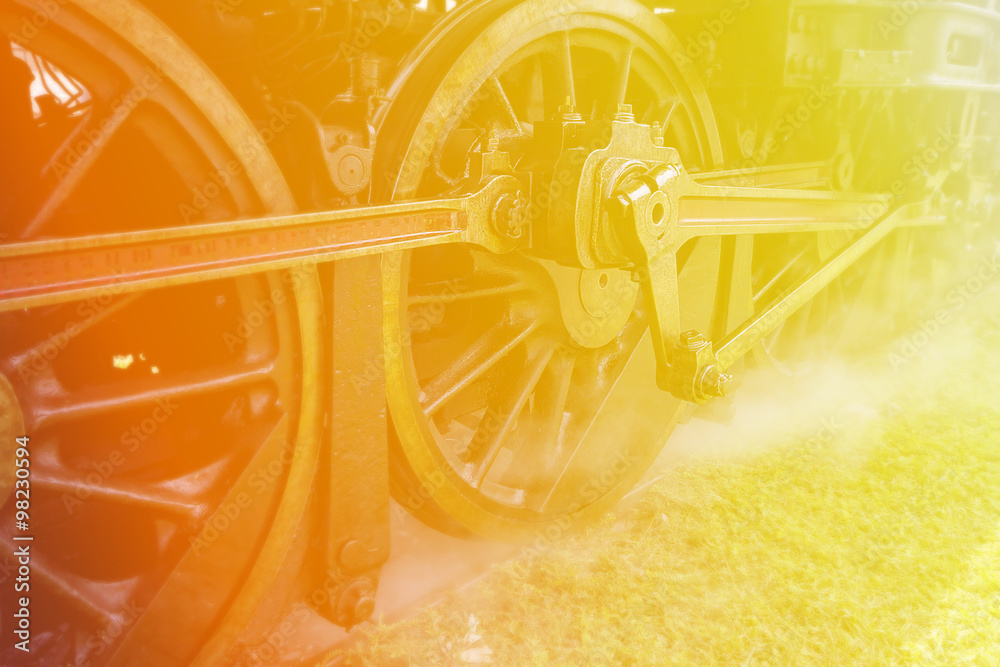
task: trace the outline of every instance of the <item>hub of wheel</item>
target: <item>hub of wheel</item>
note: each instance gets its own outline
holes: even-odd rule
[[[567,265],[579,267],[579,289],[567,287],[566,269],[551,270],[558,286],[563,319],[574,340],[583,345],[605,345],[627,319],[638,291],[623,278],[629,271],[642,286],[650,319],[657,360],[657,382],[659,387],[688,402],[703,404],[725,395],[732,378],[718,371],[711,344],[696,330],[681,336],[679,295],[677,281],[677,253],[679,248],[677,179],[683,167],[676,149],[664,147],[660,128],[641,124],[622,113],[609,121],[562,120],[535,124],[536,146],[559,145],[562,149],[550,170],[551,178],[524,178],[543,192],[552,192],[551,205],[533,224],[546,226],[545,233],[536,234],[533,250]],[[570,183],[569,187],[554,188],[553,183]],[[532,199],[542,198],[536,190]]]

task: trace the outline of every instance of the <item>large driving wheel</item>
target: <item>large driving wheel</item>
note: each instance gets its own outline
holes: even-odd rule
[[[392,255],[384,259],[386,370],[396,449],[394,477],[397,498],[429,522],[445,529],[503,539],[531,539],[546,532],[551,536],[600,515],[622,497],[646,471],[686,409],[684,404],[656,388],[653,350],[638,288],[627,272],[568,269],[523,253],[498,257],[471,247],[458,246]],[[613,117],[621,104],[629,104],[638,121],[665,127],[667,144],[678,148],[689,168],[711,168],[722,158],[718,135],[706,97],[692,69],[684,64],[680,43],[654,15],[635,1],[584,0],[567,7],[536,0],[522,3],[472,3],[430,36],[423,54],[406,64],[381,127],[379,155],[384,199],[420,198],[477,186],[470,179],[472,160],[493,141],[517,163],[531,142],[532,123],[578,112],[584,119]],[[690,243],[679,255],[682,326],[709,333],[717,306],[722,242],[711,238]]]
[[[321,362],[320,309],[314,269],[262,275],[132,294],[113,288],[85,302],[0,315],[0,402],[2,430],[30,436],[31,492],[28,528],[15,526],[16,501],[7,484],[0,541],[10,564],[16,536],[31,535],[31,653],[13,649],[10,632],[3,648],[3,664],[222,664],[271,583],[304,508],[317,456],[319,418],[315,388]],[[148,229],[294,210],[292,197],[259,132],[215,78],[172,32],[140,5],[129,0],[77,0],[71,4],[9,0],[0,4],[0,27],[18,40],[1,50],[5,109],[11,110],[3,158],[3,230],[8,241]],[[13,586],[4,586],[4,610],[12,610]],[[3,476],[13,479],[13,456],[3,459]]]

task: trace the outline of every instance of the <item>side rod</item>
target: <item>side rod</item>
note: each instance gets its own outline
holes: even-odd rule
[[[84,299],[107,294],[117,294],[235,276],[248,273],[292,268],[296,266],[452,242],[474,242],[502,252],[505,241],[490,233],[490,216],[496,199],[515,193],[520,184],[511,177],[496,178],[478,192],[464,197],[373,206],[360,209],[347,209],[78,238],[46,240],[0,245],[0,312]]]

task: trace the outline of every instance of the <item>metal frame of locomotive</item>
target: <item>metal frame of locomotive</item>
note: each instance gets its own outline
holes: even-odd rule
[[[886,286],[902,302],[949,238],[960,248],[992,219],[999,60],[994,2],[663,2],[653,11],[630,0],[464,2],[452,11],[405,2],[221,0],[175,4],[126,0],[4,0],[0,22],[13,50],[4,54],[4,242],[0,247],[0,314],[3,326],[1,452],[16,435],[31,434],[38,538],[33,566],[39,617],[59,619],[42,647],[42,661],[147,665],[268,663],[310,618],[352,627],[372,614],[379,570],[389,555],[390,486],[401,504],[441,529],[507,539],[548,540],[610,508],[647,469],[675,423],[727,395],[745,362],[788,368],[826,342],[881,324],[861,307]]]

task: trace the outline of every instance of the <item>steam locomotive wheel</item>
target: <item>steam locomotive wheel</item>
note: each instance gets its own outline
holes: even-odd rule
[[[12,546],[31,545],[31,612],[34,623],[30,655],[4,644],[3,664],[61,665],[66,664],[222,664],[275,576],[305,505],[317,457],[319,418],[315,388],[322,354],[318,284],[313,268],[286,274],[257,275],[133,294],[114,289],[84,302],[8,313],[0,316],[0,430],[30,435],[30,527],[15,527],[15,512],[21,508],[5,479],[1,558],[13,563]],[[128,231],[294,210],[292,197],[259,132],[210,72],[163,24],[132,0],[77,0],[71,4],[19,1],[0,4],[2,34],[21,36],[14,48],[0,52],[1,65],[19,75],[4,78],[4,105],[23,125],[6,140],[16,145],[4,155],[4,211],[5,232],[22,239]],[[15,536],[32,535],[32,542],[13,542]]]
[[[522,253],[500,257],[462,246],[399,253],[384,258],[385,348],[389,402],[396,436],[393,478],[397,498],[423,519],[446,530],[512,540],[534,539],[594,519],[618,501],[650,467],[686,407],[656,387],[652,343],[638,288],[626,272],[569,270]],[[447,26],[430,35],[433,49],[403,67],[407,75],[393,92],[394,102],[381,124],[379,160],[387,186],[382,198],[409,199],[476,185],[466,182],[468,159],[494,138],[516,163],[531,140],[533,122],[551,119],[568,100],[586,118],[609,118],[623,102],[631,104],[639,122],[663,125],[667,140],[693,168],[712,168],[722,157],[715,122],[696,76],[683,62],[679,42],[653,14],[633,1],[583,0],[571,10],[538,0],[518,4],[484,3],[459,10]],[[683,247],[678,262],[683,327],[708,332],[717,304],[722,242],[708,238]],[[403,156],[396,170],[391,157]]]

